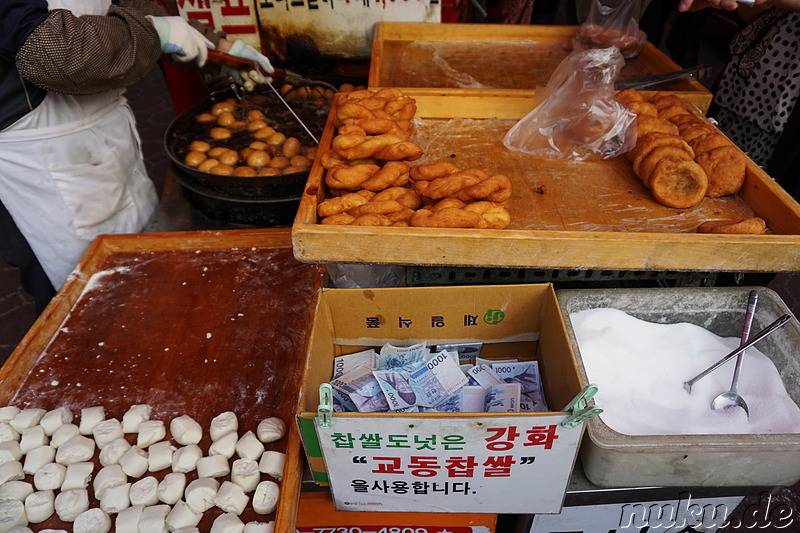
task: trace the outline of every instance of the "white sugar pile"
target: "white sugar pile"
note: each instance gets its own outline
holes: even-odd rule
[[[684,390],[683,383],[716,362],[739,345],[739,338],[722,338],[694,324],[656,324],[640,320],[616,309],[591,309],[570,315],[588,380],[600,388],[594,400],[606,410],[600,417],[612,429],[625,435],[800,433],[800,409],[789,396],[774,364],[754,346],[746,351],[737,389],[749,407],[750,417],[740,408],[730,408],[720,411],[711,411],[710,406],[714,396],[730,389],[736,357],[694,384],[691,395]]]

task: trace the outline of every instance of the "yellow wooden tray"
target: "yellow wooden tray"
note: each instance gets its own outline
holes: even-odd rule
[[[501,93],[512,95],[532,95],[537,86],[544,87],[557,66],[570,52],[562,45],[576,32],[577,26],[490,24],[451,24],[380,22],[376,26],[368,82],[370,87],[398,87],[410,94],[412,88],[439,88],[442,94],[462,94],[466,92],[480,95]],[[628,59],[618,79],[626,79],[678,70],[682,68],[647,40],[638,58]],[[668,85],[663,89],[674,92],[695,105],[703,112],[707,111],[713,95],[697,80],[685,80]]]
[[[80,408],[104,405],[107,417],[120,419],[131,405],[146,403],[153,407],[151,418],[168,422],[178,415],[189,414],[205,428],[200,448],[209,449],[208,427],[212,418],[225,410],[237,413],[241,436],[266,417],[277,416],[286,421],[287,436],[266,447],[287,453],[278,510],[270,516],[256,515],[249,504],[241,519],[276,522],[276,531],[293,531],[302,474],[301,444],[294,418],[305,362],[305,346],[309,315],[322,282],[322,270],[294,261],[287,229],[106,236],[96,239],[74,272],[0,370],[0,404],[42,408],[69,407],[79,422]],[[209,531],[219,509],[208,510],[199,525],[201,531]],[[53,515],[40,527],[72,529]],[[145,474],[161,479],[169,470]],[[90,488],[90,506],[100,507]],[[187,482],[197,477],[196,471],[187,474]],[[97,449],[94,474],[99,470]],[[135,444],[135,433],[127,436]]]
[[[537,157],[507,150],[501,143],[505,132],[532,108],[532,98],[507,95],[441,95],[432,90],[415,95],[418,107],[414,139],[426,153],[417,163],[427,163],[445,159],[465,168],[479,168],[487,172],[504,174],[511,179],[515,192],[508,203],[513,222],[507,229],[497,230],[330,226],[318,224],[317,205],[325,196],[324,169],[317,163],[313,167],[291,232],[296,259],[308,262],[348,262],[448,266],[472,266],[586,270],[591,269],[676,271],[800,271],[800,206],[748,157],[745,185],[738,195],[716,199],[706,198],[695,208],[678,210],[658,204],[634,173],[624,155],[611,160],[577,162]],[[764,235],[716,235],[695,233],[696,227],[706,220],[739,219],[755,215],[765,219],[772,233]],[[335,106],[321,140],[320,153],[329,148],[334,133]]]

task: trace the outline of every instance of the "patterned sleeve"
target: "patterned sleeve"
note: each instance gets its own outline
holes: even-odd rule
[[[124,87],[134,83],[143,77],[161,56],[159,36],[149,21],[137,8],[117,6],[111,6],[107,16],[90,15],[77,17],[67,10],[53,10],[46,19],[28,36],[16,57],[17,68],[22,76],[36,85],[50,91],[69,94],[93,94]]]

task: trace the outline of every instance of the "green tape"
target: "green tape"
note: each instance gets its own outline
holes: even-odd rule
[[[313,418],[305,418],[299,417],[299,426],[305,446],[307,454],[311,457],[322,457],[322,453],[317,434]]]
[[[312,475],[315,482],[320,483],[329,483],[329,478],[327,472],[322,472],[312,471]]]

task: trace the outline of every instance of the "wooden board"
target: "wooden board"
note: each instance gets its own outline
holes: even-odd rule
[[[163,420],[168,429],[171,418],[187,413],[203,426],[205,434],[199,445],[206,454],[210,443],[207,430],[212,417],[229,410],[238,414],[240,436],[269,416],[280,416],[287,424],[287,436],[266,447],[288,454],[278,511],[272,515],[257,516],[249,505],[242,520],[276,521],[276,531],[293,531],[302,472],[299,434],[293,421],[305,362],[306,329],[322,279],[321,269],[294,261],[287,229],[234,231],[101,236],[92,245],[70,278],[0,370],[0,403],[48,409],[67,405],[79,421],[80,408],[100,405],[106,408],[107,417],[120,419],[131,405],[145,403],[153,406],[152,419]],[[222,512],[216,508],[205,512],[200,531],[209,531],[212,520]],[[54,516],[41,526],[55,528],[68,526]],[[161,479],[169,470],[149,474]],[[196,471],[186,475],[189,481],[196,478]],[[135,433],[127,436],[135,444]]]
[[[658,204],[635,175],[627,158],[585,162],[550,159],[509,151],[501,144],[505,132],[532,108],[532,98],[506,95],[478,96],[441,95],[431,91],[417,98],[418,111],[413,139],[426,153],[417,163],[448,159],[463,168],[476,168],[509,176],[515,191],[508,205],[513,219],[508,229],[496,230],[328,226],[318,224],[316,205],[326,195],[322,167],[314,165],[292,231],[295,255],[300,261],[388,263],[419,265],[503,267],[588,270],[592,269],[674,271],[795,271],[800,269],[800,206],[749,158],[745,184],[740,194],[718,199],[706,198],[695,208],[678,210]],[[765,235],[714,235],[693,233],[698,224],[709,219],[737,219],[754,215],[764,218],[773,233]],[[320,152],[329,148],[334,134],[334,122],[330,118],[320,144]]]
[[[412,95],[417,88],[440,88],[442,94],[461,94],[465,92],[481,95],[495,94],[532,95],[537,87],[545,87],[557,65],[570,53],[563,45],[577,31],[575,26],[477,24],[436,24],[380,22],[376,26],[368,83],[370,87],[397,87]],[[628,79],[678,70],[682,68],[647,40],[639,57],[627,60],[618,79]],[[706,112],[712,98],[712,93],[696,80],[683,80],[662,88],[680,95]]]

